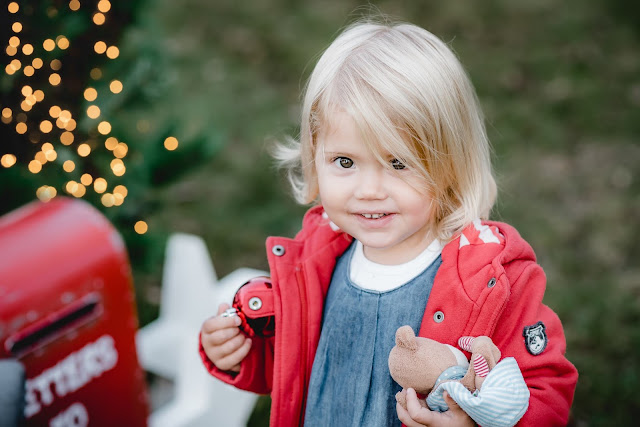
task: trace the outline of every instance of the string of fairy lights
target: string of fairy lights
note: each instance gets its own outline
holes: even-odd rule
[[[112,126],[95,102],[100,95],[95,87],[85,87],[83,95],[89,105],[84,112],[76,113],[62,108],[46,99],[47,86],[38,88],[25,84],[21,89],[22,100],[18,106],[2,106],[0,120],[6,125],[13,126],[17,134],[24,135],[39,132],[39,138],[32,142],[44,140],[33,158],[27,166],[30,173],[37,174],[46,166],[60,167],[65,173],[77,175],[79,166],[73,159],[62,160],[55,146],[71,148],[78,157],[85,158],[102,147],[93,141],[78,141],[77,122],[83,113],[91,120],[99,136],[104,139],[104,148],[114,156],[109,165],[113,177],[122,177],[127,171],[125,160],[130,147],[112,134]],[[21,39],[21,34],[27,22],[21,16],[20,5],[16,2],[10,2],[7,7],[13,21],[9,38],[5,51],[10,59],[3,70],[10,76],[21,72],[28,78],[40,72],[49,74],[47,82],[51,87],[64,85],[64,77],[61,73],[62,61],[56,58],[47,63],[38,55],[40,48],[49,53],[57,49],[64,51],[70,48],[72,42],[63,35],[46,39],[38,43]],[[78,181],[69,179],[61,190],[74,197],[83,198],[89,190],[99,194],[102,205],[108,208],[121,206],[127,198],[128,190],[125,185],[116,185],[110,188],[109,177],[93,176],[89,173],[82,173]],[[107,22],[111,6],[109,0],[91,1],[95,8],[91,14],[92,25],[101,26]],[[120,56],[119,48],[97,39],[92,49],[96,55],[104,55],[110,60],[114,60]],[[36,190],[36,197],[45,203],[58,196],[58,189],[49,185],[43,185]],[[29,120],[29,113],[33,108],[48,108],[47,118],[36,124]],[[16,167],[17,157],[12,153],[5,153],[0,158],[0,165],[5,168]],[[108,85],[108,89],[114,96],[123,92],[123,83],[115,78]],[[178,140],[171,135],[163,141],[165,149],[172,151],[178,148]],[[90,81],[96,82],[103,78],[102,70],[96,66],[89,73]],[[133,226],[136,232],[143,234],[147,232],[148,226],[145,221],[139,221]],[[71,12],[77,12],[83,6],[79,0],[70,0],[67,6]]]

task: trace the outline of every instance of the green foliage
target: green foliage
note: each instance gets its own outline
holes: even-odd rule
[[[112,2],[103,25],[95,25],[91,18],[96,11],[97,1],[92,4],[83,1],[79,10],[73,12],[66,2],[42,2],[36,7],[28,2],[19,2],[20,8],[14,15],[2,9],[3,22],[21,22],[22,30],[14,34],[11,25],[2,26],[3,40],[15,35],[21,39],[18,53],[3,52],[3,65],[19,58],[22,67],[14,73],[3,72],[0,78],[1,108],[12,109],[11,121],[0,124],[1,139],[0,156],[8,153],[17,156],[17,165],[0,169],[1,188],[0,215],[34,199],[38,188],[44,185],[55,187],[58,195],[65,195],[68,181],[80,182],[82,174],[106,178],[108,185],[106,193],[95,191],[90,183],[83,197],[103,212],[124,236],[136,276],[156,275],[167,231],[151,226],[147,235],[139,235],[132,230],[137,220],[146,220],[159,207],[158,194],[161,189],[213,158],[224,144],[223,128],[214,120],[203,120],[194,124],[191,112],[181,107],[189,102],[176,87],[176,64],[166,50],[154,24],[144,18],[144,2]],[[61,142],[62,130],[48,111],[54,105],[70,112],[76,123],[73,144],[67,145]],[[39,173],[29,173],[27,166],[46,141],[52,143],[57,155],[55,160],[47,162]],[[149,304],[138,285],[137,289],[141,323],[147,323],[157,315],[157,305]],[[102,201],[104,194],[113,192],[118,184],[127,188],[127,196],[122,206],[107,207]],[[34,91],[42,89],[45,99],[23,112],[20,104],[25,97],[22,92],[26,84]],[[101,40],[108,46],[119,46],[119,55],[114,59],[94,51],[94,44]],[[114,137],[127,146],[126,153],[117,155],[105,145],[106,137]],[[69,42],[69,48],[44,49],[43,40],[56,39],[63,35]],[[36,56],[44,61],[44,66],[28,76],[23,70]],[[110,164],[117,157],[121,157],[127,170],[123,175],[115,175]],[[165,149],[163,143],[168,136],[176,137],[180,144],[174,152]],[[96,119],[84,114],[91,105],[100,108],[100,116]],[[54,123],[52,132],[39,131],[39,126],[44,119]],[[83,142],[91,147],[90,155],[83,157],[76,150]],[[112,126],[110,132],[105,134],[98,131],[98,123],[104,120]],[[63,79],[59,85],[49,84],[49,75],[56,71]],[[84,94],[86,88],[94,88],[98,94],[97,99],[86,100]],[[122,82],[123,90],[115,94],[109,87],[114,80]],[[63,171],[62,164],[69,159],[75,163],[75,169],[70,172]],[[35,48],[30,56],[20,50],[27,42]],[[17,122],[25,123],[29,130],[23,134],[16,131]],[[52,64],[53,59],[60,62],[59,67]]]

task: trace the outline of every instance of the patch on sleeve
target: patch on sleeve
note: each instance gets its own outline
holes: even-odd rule
[[[480,219],[476,219],[467,227],[463,231],[460,238],[459,248],[470,245],[476,245],[492,243],[503,244],[504,242],[504,237],[500,232],[497,227],[491,227],[482,223]]]
[[[526,348],[529,353],[535,356],[541,354],[545,349],[548,343],[548,339],[545,330],[547,329],[541,320],[535,324],[530,326],[526,326],[523,331],[523,334]]]

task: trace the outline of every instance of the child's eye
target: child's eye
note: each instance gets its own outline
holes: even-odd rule
[[[397,159],[395,158],[390,161],[390,162],[393,168],[397,170],[400,170],[405,169],[406,166],[401,162]]]
[[[333,161],[336,162],[341,167],[347,169],[352,167],[354,163],[353,160],[347,157],[338,157]]]

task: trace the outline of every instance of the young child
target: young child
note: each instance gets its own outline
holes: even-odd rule
[[[489,146],[474,89],[458,59],[442,41],[425,30],[410,24],[356,23],[344,31],[321,56],[307,84],[303,107],[300,138],[279,151],[279,157],[288,168],[295,193],[300,203],[315,203],[303,219],[303,228],[294,239],[271,237],[267,241],[276,328],[275,337],[247,337],[238,330],[239,318],[222,316],[228,305],[219,306],[218,315],[203,322],[200,353],[207,369],[216,377],[239,388],[259,393],[272,393],[271,426],[308,425],[474,425],[473,421],[448,397],[449,412],[432,412],[420,406],[413,390],[408,391],[408,411],[396,405],[395,394],[401,389],[390,377],[387,361],[398,326],[409,325],[421,335],[456,347],[459,337],[488,335],[499,348],[503,357],[515,356],[530,391],[530,405],[520,425],[566,425],[578,374],[565,355],[565,339],[559,318],[542,303],[546,280],[531,248],[510,225],[486,220],[495,200],[496,186],[491,170]]]

